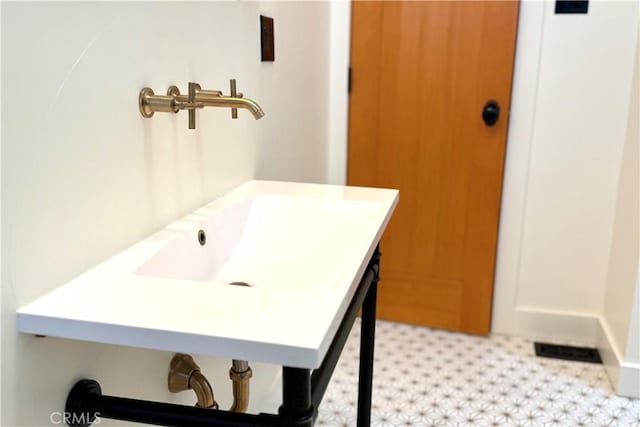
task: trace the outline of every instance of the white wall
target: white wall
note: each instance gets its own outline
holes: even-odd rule
[[[628,336],[628,331],[638,270],[638,261],[640,254],[640,230],[639,225],[640,209],[638,157],[640,153],[638,149],[640,135],[638,131],[638,118],[640,114],[638,93],[640,89],[637,73],[634,78],[629,114],[629,124],[620,173],[612,241],[610,252],[604,311],[604,315],[616,342],[622,351],[627,348]]]
[[[99,379],[106,393],[162,401],[193,403],[192,394],[170,395],[166,389],[166,372],[172,354],[51,338],[42,339],[16,333],[15,309],[61,284],[235,186],[253,177],[322,182],[327,178],[329,8],[327,3],[277,3],[230,2],[174,3],[2,3],[2,426],[48,426],[50,413],[63,408],[67,392],[75,381],[84,377]],[[238,78],[238,89],[261,104],[267,115],[257,122],[244,110],[235,122],[226,108],[198,111],[198,130],[188,131],[186,112],[174,115],[157,113],[152,119],[142,119],[137,108],[138,91],[146,85],[161,93],[172,83],[184,90],[189,80],[201,83],[204,88],[228,90],[228,78]],[[229,362],[194,356],[212,382],[222,407],[230,405]],[[264,401],[276,378],[276,367],[254,365],[252,409],[275,410],[275,402]],[[262,11],[275,18],[275,63],[260,63],[259,15]]]
[[[329,96],[330,4],[326,2],[307,3],[274,1],[270,3],[261,3],[260,9],[275,17],[275,63],[264,63],[261,74],[256,75],[256,86],[265,92],[263,106],[270,109],[269,113],[277,122],[266,131],[262,132],[257,141],[258,155],[256,169],[256,178],[323,183],[327,182],[328,160],[327,139],[329,135]]]
[[[627,130],[619,179],[612,241],[610,251],[604,306],[602,317],[603,331],[599,344],[605,354],[604,360],[609,373],[621,394],[640,397],[640,350],[638,345],[640,320],[638,312],[640,269],[640,190],[639,151],[640,139],[639,125],[640,117],[640,88],[638,72],[640,74],[640,39],[637,44],[636,61],[630,100]]]
[[[521,5],[519,34],[503,196],[493,321],[493,331],[594,341],[604,298],[618,181],[626,130],[636,36],[638,28],[638,2],[591,1],[588,15],[555,15],[552,2],[541,3],[525,1]]]

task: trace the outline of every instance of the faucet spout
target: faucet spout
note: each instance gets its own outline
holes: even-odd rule
[[[265,114],[261,107],[254,101],[248,98],[236,96],[223,96],[220,91],[201,90],[196,92],[195,98],[195,102],[203,105],[206,107],[217,107],[238,108],[242,108],[250,111],[256,120],[262,118]],[[189,98],[185,95],[177,95],[176,100],[180,102],[186,102]]]

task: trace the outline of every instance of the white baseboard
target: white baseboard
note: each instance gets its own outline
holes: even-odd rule
[[[599,318],[599,322],[597,346],[602,358],[608,376],[617,394],[624,396],[635,398],[640,398],[640,364],[635,363],[625,362],[605,319]]]
[[[640,364],[625,362],[616,344],[605,320],[601,316],[578,313],[544,310],[532,307],[520,306],[515,308],[511,314],[509,322],[503,322],[499,325],[493,324],[492,332],[518,335],[551,341],[560,341],[578,345],[592,345],[597,347],[603,360],[606,372],[617,394],[629,397],[640,398]]]
[[[518,306],[513,311],[509,322],[504,322],[500,325],[493,324],[492,332],[518,335],[551,340],[560,340],[572,342],[578,342],[591,345],[595,344],[597,338],[599,319],[595,316],[578,313],[544,310],[537,308],[522,306]]]

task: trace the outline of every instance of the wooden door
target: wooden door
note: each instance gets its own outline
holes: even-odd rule
[[[400,201],[382,242],[381,284],[379,290],[379,318],[487,335],[490,325],[495,257],[518,11],[518,3],[513,1],[441,1],[369,2],[353,1],[351,56],[352,78],[349,120],[348,181],[350,185],[400,188]],[[496,100],[501,110],[499,120],[491,127],[482,119],[483,108],[488,100]]]

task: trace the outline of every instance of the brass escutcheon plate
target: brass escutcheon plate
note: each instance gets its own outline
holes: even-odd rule
[[[153,117],[154,113],[149,106],[146,101],[147,97],[155,94],[151,88],[145,87],[140,91],[139,96],[139,108],[140,112],[144,117],[148,118]]]

